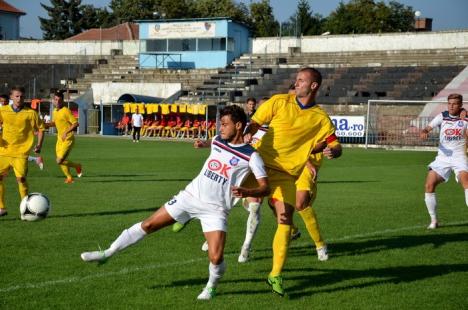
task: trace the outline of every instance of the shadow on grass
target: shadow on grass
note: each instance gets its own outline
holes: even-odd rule
[[[329,293],[359,288],[365,288],[385,284],[396,284],[413,282],[459,272],[468,272],[468,264],[440,264],[436,265],[425,265],[403,266],[380,268],[371,268],[363,270],[329,269],[302,268],[294,271],[303,273],[299,276],[286,277],[287,282],[294,282],[294,286],[286,286],[290,299],[297,299],[319,293]],[[354,282],[360,278],[361,283],[355,284],[344,284],[340,285],[340,282],[351,280]],[[321,288],[321,286],[334,285],[334,287],[328,288]]]

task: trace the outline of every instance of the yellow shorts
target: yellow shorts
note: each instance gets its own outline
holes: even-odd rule
[[[295,206],[296,200],[296,191],[309,191],[311,194],[311,201],[315,200],[317,193],[317,188],[316,183],[313,179],[311,174],[306,167],[298,178],[274,169],[266,168],[271,191],[269,198],[270,198],[284,202],[292,206]],[[254,177],[251,173],[243,184],[243,186],[250,188],[258,186]]]
[[[310,193],[311,199],[311,203],[314,201],[317,195],[317,185],[316,180],[313,179],[312,175],[307,167],[306,166],[297,180],[296,183],[296,187],[297,191],[309,191]],[[318,174],[318,170],[317,168],[317,172]]]
[[[74,140],[69,140],[63,141],[59,138],[57,139],[56,148],[56,154],[57,158],[59,158],[66,159],[68,156],[73,147],[74,143]]]
[[[271,191],[269,198],[272,198],[289,204],[293,206],[295,205],[296,197],[296,178],[286,173],[277,170],[266,168],[266,170]],[[250,188],[259,186],[258,185],[252,173],[249,176],[243,184],[243,186]]]
[[[28,163],[27,158],[20,158],[4,156],[0,156],[0,175],[4,175],[9,171],[10,167],[12,167],[15,175],[17,178],[21,177],[25,177],[27,176],[28,168]]]

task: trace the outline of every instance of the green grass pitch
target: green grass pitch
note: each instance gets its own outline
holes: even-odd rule
[[[253,245],[252,260],[244,265],[236,262],[244,236],[247,213],[241,206],[232,209],[225,255],[227,271],[218,288],[218,296],[210,302],[199,302],[195,299],[206,283],[208,274],[208,259],[200,249],[203,239],[199,222],[195,221],[178,234],[166,229],[149,236],[138,244],[115,256],[102,266],[81,262],[80,252],[107,246],[126,228],[146,217],[185,186],[199,171],[209,150],[196,150],[188,143],[144,141],[138,144],[123,139],[79,137],[70,158],[83,163],[84,177],[69,185],[63,184],[64,178],[54,160],[55,137],[47,137],[43,154],[46,165],[44,172],[30,163],[29,180],[30,190],[45,193],[52,202],[52,212],[45,221],[30,223],[19,220],[19,198],[16,185],[11,173],[6,180],[6,199],[9,215],[0,219],[0,309],[149,309],[463,309],[468,307],[468,211],[462,190],[453,179],[438,188],[439,214],[442,227],[435,231],[425,230],[429,220],[423,199],[426,166],[435,156],[435,152],[412,152],[354,149],[346,149],[341,159],[326,162],[319,175],[319,193],[315,206],[324,236],[329,243],[330,261],[318,262],[301,219],[296,215],[295,220],[303,233],[301,238],[292,242],[283,275],[289,299],[282,299],[271,292],[265,281],[271,266],[271,244],[276,225],[268,207],[262,206],[262,222]]]

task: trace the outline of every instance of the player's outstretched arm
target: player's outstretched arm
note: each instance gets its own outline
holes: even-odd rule
[[[255,197],[261,197],[268,196],[270,193],[270,189],[268,181],[268,178],[263,178],[257,179],[257,181],[259,186],[255,188],[250,188],[234,186],[230,187],[233,194],[236,198]]]
[[[211,140],[207,140],[205,141],[198,139],[196,140],[195,140],[194,144],[194,148],[199,148],[210,147],[211,145]]]
[[[426,140],[428,137],[429,132],[432,130],[432,127],[428,126],[427,127],[421,130],[420,134],[420,138],[424,140]]]

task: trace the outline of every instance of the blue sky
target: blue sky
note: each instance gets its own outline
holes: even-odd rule
[[[412,6],[414,10],[419,10],[423,14],[420,16],[433,18],[433,30],[468,29],[468,0],[401,0],[397,2],[407,5]],[[46,17],[46,12],[40,5],[41,2],[49,5],[49,0],[5,0],[10,4],[28,13],[21,18],[21,36],[25,37],[42,38],[38,16]],[[297,0],[270,0],[276,19],[280,21],[285,21],[295,12]],[[309,0],[313,12],[326,16],[338,6],[339,0]],[[91,4],[97,7],[106,7],[110,2],[110,0],[82,0],[82,4]],[[248,5],[251,1],[255,2],[255,0],[242,0]],[[349,1],[343,0],[344,3]]]

